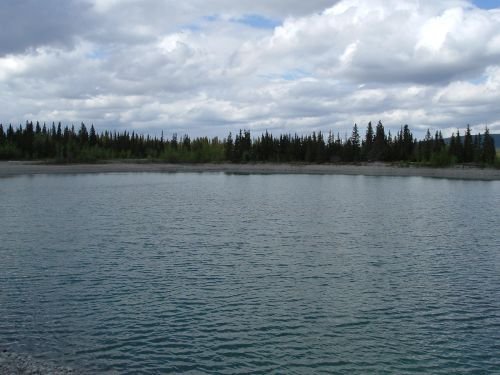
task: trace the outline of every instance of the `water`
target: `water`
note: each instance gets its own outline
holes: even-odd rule
[[[443,373],[500,373],[500,182],[349,176],[249,176],[214,174],[105,174],[91,175],[18,177],[0,180],[0,347],[94,372],[143,373]]]

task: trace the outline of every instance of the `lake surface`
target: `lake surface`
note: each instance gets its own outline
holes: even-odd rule
[[[500,373],[500,182],[458,181],[412,177],[397,177],[191,174],[150,174],[144,173],[0,178],[0,347],[94,372],[141,373],[378,373]]]

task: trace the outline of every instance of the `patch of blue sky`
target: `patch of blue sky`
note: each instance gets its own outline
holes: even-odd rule
[[[275,80],[294,81],[309,77],[312,75],[308,72],[300,69],[292,69],[294,70],[289,70],[284,72],[280,74],[270,74],[260,75],[262,78],[270,80]]]
[[[486,9],[500,9],[500,0],[474,0],[472,1],[477,7],[481,8]]]
[[[482,76],[477,77],[473,79],[468,80],[469,83],[476,85],[480,85],[484,84],[488,81],[488,77],[486,75],[482,75]]]
[[[256,14],[248,14],[241,17],[233,19],[232,21],[246,25],[250,27],[262,29],[273,29],[281,25],[281,22]]]
[[[282,79],[288,81],[293,81],[308,77],[312,74],[300,69],[293,69],[295,70],[290,70],[283,73],[281,76]]]
[[[184,30],[194,32],[198,32],[202,30],[202,26],[200,24],[196,24],[192,23],[193,24],[187,24],[182,26],[181,29],[182,30]]]
[[[86,54],[86,56],[88,59],[95,60],[105,60],[107,56],[107,55],[103,50],[95,49]]]
[[[215,22],[221,18],[217,15],[211,15],[207,16],[204,16],[203,19],[204,21],[209,22]]]

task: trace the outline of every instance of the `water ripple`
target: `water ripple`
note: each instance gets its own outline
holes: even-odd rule
[[[0,346],[94,372],[136,374],[191,373],[235,374],[302,373],[496,373],[500,368],[500,241],[493,227],[500,219],[500,184],[493,182],[452,181],[416,178],[378,178],[345,176],[229,176],[221,174],[117,174],[113,175],[22,177],[4,180],[0,186]]]

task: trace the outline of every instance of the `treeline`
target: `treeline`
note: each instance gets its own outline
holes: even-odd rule
[[[123,159],[155,159],[173,162],[209,162],[224,161],[224,143],[217,138],[209,139],[205,137],[192,140],[186,135],[180,141],[175,134],[170,140],[131,132],[115,132],[105,131],[101,133],[97,133],[93,125],[89,128],[83,123],[78,128],[52,124],[49,128],[44,124],[27,122],[25,126],[14,128],[10,125],[5,130],[0,123],[0,160],[26,160],[49,159],[59,162],[91,162],[100,160]]]
[[[275,136],[267,132],[253,139],[249,130],[241,130],[235,135],[230,133],[225,139],[201,137],[193,139],[186,135],[180,138],[175,135],[170,139],[139,134],[134,132],[96,132],[93,125],[89,128],[83,123],[78,128],[52,124],[52,125],[28,122],[14,129],[11,124],[5,129],[0,123],[0,160],[21,160],[48,159],[60,162],[88,162],[115,159],[147,159],[171,162],[218,162],[229,161],[237,163],[242,162],[303,162],[314,163],[380,161],[389,162],[414,162],[428,165],[443,166],[459,163],[494,164],[496,159],[496,153],[494,141],[486,127],[484,134],[472,135],[469,125],[464,136],[459,133],[453,134],[447,145],[440,131],[433,134],[428,130],[424,140],[417,140],[406,124],[393,136],[390,132],[386,132],[381,121],[374,128],[370,122],[363,137],[355,123],[350,136],[342,139],[339,134],[316,132],[306,136],[283,134]]]

